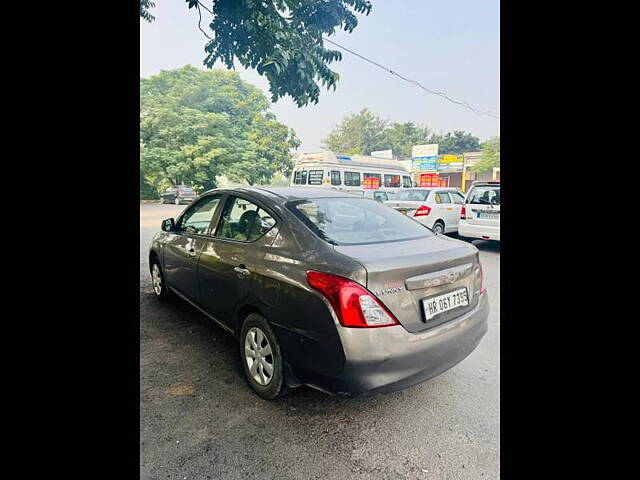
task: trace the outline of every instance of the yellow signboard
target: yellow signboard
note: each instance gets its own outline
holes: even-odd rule
[[[438,163],[454,163],[463,162],[463,157],[449,154],[445,154],[447,155],[442,155],[442,156],[438,161]]]

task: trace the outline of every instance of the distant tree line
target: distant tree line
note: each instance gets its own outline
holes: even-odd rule
[[[336,152],[368,155],[373,151],[392,149],[395,157],[410,157],[414,145],[437,143],[439,147],[439,153],[446,154],[460,154],[467,152],[481,150],[479,138],[463,131],[455,131],[443,135],[435,133],[428,127],[412,122],[399,123],[386,120],[371,112],[366,108],[359,112],[348,115],[323,139],[323,147]]]

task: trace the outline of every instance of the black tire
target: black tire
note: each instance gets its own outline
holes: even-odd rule
[[[244,372],[248,382],[255,392],[264,399],[272,400],[287,393],[288,389],[285,384],[284,379],[284,362],[277,339],[272,329],[266,319],[261,314],[253,313],[247,316],[244,321],[241,329],[239,346],[241,360]],[[245,353],[245,341],[248,341],[247,336],[251,329],[258,329],[266,338],[271,350],[271,357],[273,368],[273,373],[266,385],[262,385],[254,378],[250,371],[249,362]],[[268,360],[268,354],[264,359]]]
[[[445,228],[444,223],[440,220],[439,220],[435,222],[432,229],[434,232],[435,233],[442,235],[446,234],[445,233]]]
[[[152,287],[155,295],[159,300],[163,301],[167,301],[172,296],[166,282],[163,270],[159,263],[158,259],[153,259],[151,263]],[[161,282],[159,292],[156,287],[154,274],[154,270],[157,266],[159,273]]]

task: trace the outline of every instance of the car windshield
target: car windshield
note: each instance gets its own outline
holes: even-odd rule
[[[351,245],[398,241],[429,237],[434,236],[432,232],[426,227],[406,216],[373,200],[354,198],[319,198],[289,202],[286,206],[317,235],[329,243],[336,245]]]
[[[190,187],[179,187],[179,191],[186,193],[193,193],[193,189]]]
[[[473,204],[500,205],[500,189],[495,187],[475,187],[470,193],[468,203]]]
[[[398,192],[394,198],[394,200],[403,201],[425,201],[430,190],[426,189],[413,189],[411,190],[403,190]]]

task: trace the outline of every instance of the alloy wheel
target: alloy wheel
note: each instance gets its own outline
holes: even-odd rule
[[[162,279],[160,270],[158,264],[154,263],[152,270],[152,277],[153,289],[157,296],[160,296],[162,292]]]
[[[259,327],[253,327],[246,332],[244,345],[245,358],[251,377],[260,385],[265,386],[269,384],[273,377],[274,369],[274,361],[271,346],[264,332]]]

